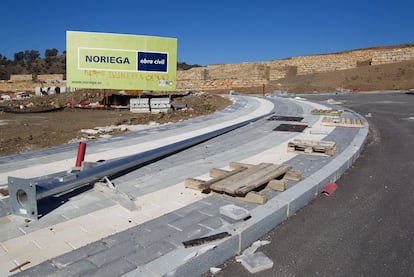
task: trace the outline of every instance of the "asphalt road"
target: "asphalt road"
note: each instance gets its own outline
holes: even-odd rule
[[[274,263],[273,268],[254,274],[256,276],[414,276],[414,95],[400,94],[382,94],[366,94],[314,96],[306,98],[318,100],[334,99],[344,101],[343,106],[349,107],[362,115],[372,114],[367,118],[370,124],[370,133],[367,145],[361,155],[352,168],[337,181],[338,189],[332,196],[321,195],[295,215],[261,239],[271,241],[271,243],[258,249],[268,256]],[[232,259],[221,266],[222,270],[217,276],[253,276],[241,264]]]

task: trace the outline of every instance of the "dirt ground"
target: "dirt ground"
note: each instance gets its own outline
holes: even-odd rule
[[[100,92],[86,91],[42,97],[34,97],[21,101],[7,101],[0,103],[3,109],[0,113],[0,156],[2,156],[30,151],[88,139],[95,139],[105,135],[118,135],[127,131],[127,125],[137,125],[141,124],[174,122],[212,113],[225,108],[231,104],[231,100],[218,95],[203,93],[174,98],[173,103],[185,104],[186,108],[179,110],[171,110],[166,113],[151,114],[147,113],[133,113],[126,109],[114,110],[95,110],[89,109],[67,108],[51,112],[38,112],[44,110],[65,105],[69,101],[77,102],[87,100],[91,102],[102,100],[104,94]],[[114,125],[114,128],[94,133],[83,131],[82,130]],[[25,113],[15,113],[5,112],[5,109]]]
[[[66,106],[68,102],[77,103],[82,101],[97,102],[102,100],[109,92],[92,90],[85,90],[72,93],[39,97],[33,97],[23,101],[8,101],[0,102],[0,156],[10,155],[87,139],[92,139],[105,135],[116,135],[126,131],[124,125],[148,124],[152,122],[162,123],[173,122],[211,113],[224,108],[231,104],[230,100],[213,93],[228,93],[230,90],[218,90],[207,93],[196,93],[186,96],[174,98],[173,103],[186,104],[186,109],[157,114],[144,114],[132,113],[128,110],[90,110],[71,108],[65,108],[59,111],[43,113],[24,113],[18,114],[3,112],[5,108],[17,111],[34,112],[47,109]],[[404,62],[374,66],[364,66],[353,69],[297,76],[291,76],[275,81],[270,82],[266,87],[266,93],[270,93],[280,90],[294,93],[299,92],[303,93],[343,91],[350,91],[359,92],[375,90],[402,90],[414,88],[414,60]],[[118,129],[99,131],[95,135],[81,130],[90,128],[117,125]],[[262,94],[262,87],[234,88],[237,92]]]
[[[343,91],[363,91],[386,90],[405,90],[414,88],[414,60],[410,60],[403,62],[379,65],[358,67],[353,69],[343,70],[330,72],[305,75],[290,76],[282,79],[271,82],[268,86],[270,90],[286,90],[293,93],[303,93]]]

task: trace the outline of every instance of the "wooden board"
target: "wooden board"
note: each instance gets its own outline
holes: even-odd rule
[[[219,177],[230,172],[230,171],[225,170],[217,168],[212,168],[209,170],[209,174],[211,178],[214,178]]]
[[[321,125],[327,126],[342,127],[361,128],[365,127],[364,126],[364,124],[361,119],[355,118],[338,118],[324,117],[322,120]]]
[[[237,162],[231,162],[230,161],[229,166],[231,169],[236,169],[240,167],[249,168],[255,166],[252,164],[243,163]]]
[[[286,189],[286,180],[280,180],[274,179],[270,181],[269,181],[266,187],[266,188],[271,189],[277,191],[285,191]]]
[[[302,180],[302,173],[299,171],[292,170],[288,170],[283,177],[283,179],[294,181],[298,181]]]
[[[257,188],[266,184],[271,180],[281,176],[287,172],[291,167],[287,165],[279,165],[268,163],[261,163],[251,167],[237,174],[224,179],[213,183],[210,187],[213,191],[222,192],[232,195],[238,196],[245,195],[249,192]]]
[[[219,194],[222,195],[228,198],[235,199],[241,201],[250,203],[259,204],[261,205],[266,203],[267,201],[268,200],[266,195],[259,192],[251,191],[244,196],[235,196],[224,194]]]
[[[329,110],[319,109],[315,109],[311,111],[312,116],[313,115],[317,115],[334,116],[339,116],[341,115],[343,111],[341,110]]]
[[[211,185],[214,183],[230,177],[241,172],[242,172],[248,168],[246,168],[241,166],[236,169],[231,171],[227,171],[227,172],[219,176],[207,181],[191,178],[187,178],[185,181],[185,187],[202,191],[205,190],[209,190]]]
[[[207,192],[211,192],[218,193],[224,196],[250,203],[262,204],[266,203],[267,199],[266,195],[258,191],[264,188],[280,191],[286,190],[287,186],[287,180],[299,181],[303,178],[301,172],[292,170],[291,166],[283,164],[279,165],[271,163],[261,163],[257,165],[243,163],[233,162],[229,164],[231,171],[214,168],[210,170],[211,179],[206,181],[192,178],[185,179],[185,187]]]

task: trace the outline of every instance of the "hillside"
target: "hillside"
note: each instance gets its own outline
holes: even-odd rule
[[[317,91],[322,92],[344,90],[364,91],[383,90],[406,90],[414,87],[414,60],[403,62],[371,66],[365,66],[352,69],[330,72],[291,76],[270,82],[268,89],[279,90],[286,90],[290,92],[312,92]]]
[[[12,61],[5,58],[0,55],[0,80],[8,80],[12,74],[31,74],[35,76],[42,74],[66,74],[66,53],[58,56],[51,56],[44,58],[23,58]],[[23,51],[18,53],[24,53]]]
[[[0,54],[0,80],[9,80],[11,74],[32,74],[33,76],[47,74],[63,74],[66,80],[66,53],[60,55],[50,56],[43,58],[39,58],[38,55],[39,55],[38,51],[32,50],[25,50],[27,51],[18,52],[19,56],[16,56],[17,60],[16,59],[12,61],[8,59]],[[188,64],[184,62],[177,62],[177,70],[186,70],[190,69],[194,67],[202,67],[197,64]],[[35,53],[34,55],[30,56],[30,53]]]
[[[247,62],[239,64],[221,64],[204,66],[194,65],[189,65],[183,62],[177,62],[177,91],[181,92],[190,91],[227,92],[231,90],[253,93],[261,93],[265,83],[267,94],[277,90],[283,90],[293,92],[335,91],[382,90],[404,90],[414,88],[414,44],[400,45],[368,48],[316,55],[292,57],[287,59],[264,62]],[[13,62],[0,56],[0,79],[7,80],[10,74],[33,74],[34,78],[40,74],[65,74],[66,55],[50,55],[43,59],[37,58],[38,51],[32,51],[19,52],[21,56],[16,56]],[[12,84],[2,81],[0,85],[0,91],[11,92],[20,90],[33,91],[37,83],[18,83]]]

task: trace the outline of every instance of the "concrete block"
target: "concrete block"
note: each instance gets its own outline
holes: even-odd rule
[[[132,271],[136,269],[138,267],[137,266],[129,262],[126,259],[122,258],[120,259],[105,265],[98,267],[98,269],[88,274],[88,277],[107,277],[120,276],[124,274]]]
[[[288,204],[283,202],[278,201],[274,199],[270,199],[266,205],[260,206],[250,211],[251,218],[245,221],[234,224],[234,227],[240,235],[240,244],[238,250],[238,254],[244,249],[248,247],[255,241],[270,231],[283,221],[287,219]]]
[[[318,183],[315,182],[312,178],[308,178],[306,183],[301,184],[301,183],[291,189],[301,185],[302,186],[297,189],[301,192],[298,194],[293,198],[291,200],[289,204],[288,217],[292,216],[295,212],[307,205],[307,204],[318,196]]]
[[[185,229],[181,232],[177,232],[173,234],[168,234],[165,238],[165,240],[173,244],[178,247],[182,247],[183,246],[182,242],[206,236],[210,231],[211,233],[211,229],[205,227],[198,224],[195,224]]]
[[[111,263],[117,260],[127,256],[136,251],[139,249],[139,245],[136,244],[132,242],[123,242],[125,243],[114,245],[116,246],[111,247],[106,250],[90,256],[87,259],[98,267]]]
[[[48,272],[50,273],[43,276],[47,276],[50,275],[63,276],[88,276],[93,272],[97,271],[97,267],[88,261],[86,260],[81,260],[68,266],[58,270],[54,272]],[[38,276],[40,277],[40,275],[36,275]]]
[[[145,226],[143,231],[137,232],[135,239],[139,244],[145,248],[161,240],[171,236],[176,236],[174,235],[178,234],[182,232],[166,224],[156,228],[148,230]]]
[[[155,229],[162,226],[166,225],[171,222],[182,218],[182,217],[175,213],[169,213],[161,216],[152,220],[145,222],[146,223],[142,225],[146,230],[150,230]]]
[[[172,244],[164,240],[155,243],[147,247],[140,247],[134,252],[130,254],[126,257],[127,260],[137,266],[141,266],[162,256],[169,252],[170,252],[177,248]]]
[[[178,230],[182,230],[181,231],[191,226],[192,225],[199,223],[201,221],[205,220],[210,217],[197,211],[194,211],[190,213],[184,218],[183,218],[170,222],[169,225]]]
[[[2,242],[2,245],[7,249],[7,253],[5,253],[5,255],[7,259],[14,259],[26,256],[28,252],[29,253],[36,253],[39,249],[32,241],[30,237],[26,236],[23,236]]]
[[[205,207],[209,207],[208,204],[205,203],[201,201],[199,201],[194,203],[179,209],[174,211],[174,213],[182,217],[185,217],[190,214],[194,212],[194,211],[198,211],[207,208]]]
[[[272,268],[274,263],[265,254],[261,252],[257,252],[252,254],[244,255],[238,257],[237,260],[239,262],[251,273],[255,273],[268,269]]]
[[[76,241],[81,238],[87,234],[80,228],[74,224],[67,229],[61,229],[55,230],[54,227],[52,232],[50,229],[43,229],[30,234],[28,235],[37,234],[32,236],[34,242],[42,249],[47,248],[54,247],[54,245],[60,242],[67,242]]]
[[[201,200],[200,201],[210,206],[215,207],[223,206],[229,204],[231,204],[231,202],[232,201],[223,199],[223,197],[219,195],[214,194],[212,195],[207,197]]]
[[[149,218],[159,217],[160,216],[164,214],[172,212],[181,208],[186,205],[184,205],[184,204],[168,200],[169,199],[155,199],[152,201],[149,199],[139,199],[138,202],[139,207],[141,208],[140,213]],[[162,205],[154,204],[155,203],[163,203]]]
[[[105,237],[114,233],[115,233],[115,229],[111,228],[111,227],[104,224],[104,222],[98,222],[96,218],[94,218],[93,214],[90,214],[84,217],[83,217],[81,221],[77,221],[78,226],[82,228],[92,235],[90,236],[94,236],[96,237],[95,241],[99,238]]]
[[[0,269],[0,276],[8,276],[12,274],[12,273],[9,272],[12,269],[16,267],[16,263],[11,260],[7,260],[2,257],[1,256]],[[12,272],[15,273],[19,272],[19,270],[15,270],[17,271]],[[25,269],[25,267],[22,268]]]
[[[75,251],[72,251],[66,254],[51,259],[51,262],[59,268],[63,268],[83,259],[86,259],[87,257],[95,255],[108,249],[107,245],[101,241],[97,241],[80,248]]]
[[[149,271],[143,266],[138,266],[136,269],[122,275],[120,276],[125,277],[138,277],[136,276],[143,277],[158,277]]]
[[[131,221],[131,225],[134,226],[140,225],[147,222],[153,218],[153,217],[147,215],[142,213],[139,209],[138,211],[135,211],[131,212],[128,218],[128,224],[130,220]]]
[[[244,208],[237,206],[233,204],[229,204],[231,205],[226,205],[219,208],[219,210],[220,214],[228,217],[234,220],[241,220],[246,218],[250,216],[250,214],[248,210]]]
[[[55,243],[45,248],[36,250],[36,251],[31,252],[27,252],[26,254],[20,256],[16,256],[15,255],[14,260],[18,262],[18,264],[21,264],[27,261],[30,261],[30,266],[34,266],[42,263],[54,257],[56,257],[69,252],[73,250],[71,246],[66,243],[62,241],[58,241]]]

